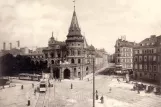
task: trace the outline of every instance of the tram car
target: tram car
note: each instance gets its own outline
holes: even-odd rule
[[[39,88],[39,92],[46,92],[47,90],[48,85],[48,81],[45,79],[44,79],[40,81]]]
[[[19,80],[25,80],[36,81],[40,81],[40,79],[42,76],[41,75],[33,74],[21,73],[23,74],[19,74]]]

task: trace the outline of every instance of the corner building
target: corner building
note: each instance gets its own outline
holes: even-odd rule
[[[120,66],[124,69],[122,70],[132,70],[133,68],[133,48],[135,44],[134,42],[130,42],[125,40],[124,38],[123,40],[123,36],[122,38],[117,40],[115,46],[115,62],[116,66]]]
[[[84,76],[90,73],[92,69],[92,60],[91,60],[93,57],[92,52],[93,54],[94,50],[91,50],[90,45],[89,47],[84,36],[82,36],[80,27],[79,26],[75,10],[74,10],[71,22],[67,36],[67,38],[65,42],[58,41],[53,37],[53,33],[52,32],[52,36],[49,40],[48,45],[49,46],[44,49],[43,50],[44,55],[44,59],[47,63],[49,69],[50,67],[51,77],[55,78],[68,79],[81,78],[82,80],[83,76]]]
[[[134,55],[133,53],[134,60],[133,67],[134,71],[133,74],[135,79],[143,80],[145,81],[154,82],[160,84],[161,82],[161,51],[161,36],[157,36],[153,35],[150,37],[145,39],[135,46],[133,50]]]

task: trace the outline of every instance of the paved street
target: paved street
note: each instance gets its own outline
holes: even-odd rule
[[[31,105],[30,107],[77,107],[84,107],[82,106],[88,107],[92,107],[92,77],[89,76],[90,80],[91,81],[87,81],[87,79],[82,80],[84,81],[76,80],[63,80],[62,82],[54,81],[54,87],[48,88],[48,90],[46,94],[42,94],[36,93],[38,94],[34,95],[34,88],[32,88],[32,82],[30,81],[21,81],[17,80],[15,81],[17,86],[16,87],[8,88],[1,90],[0,91],[0,105],[2,105],[2,107],[25,107],[27,103],[27,99],[30,97],[31,101]],[[123,81],[119,83],[117,81],[113,76],[109,77],[110,76],[97,75],[96,78],[96,89],[98,90],[99,98],[100,99],[100,96],[104,96],[105,103],[103,104],[100,103],[100,101],[101,100],[96,101],[96,107],[161,107],[161,96],[157,96],[153,94],[146,94],[142,92],[138,95],[136,91],[131,91],[130,89],[132,88],[132,84],[128,84],[123,82]],[[20,84],[24,83],[24,90],[21,90]],[[73,89],[71,89],[71,82],[73,85]],[[111,92],[108,91],[111,86]],[[36,81],[35,84],[37,84]]]

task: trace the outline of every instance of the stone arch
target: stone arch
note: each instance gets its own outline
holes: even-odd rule
[[[64,71],[64,79],[70,79],[70,70],[66,68]]]

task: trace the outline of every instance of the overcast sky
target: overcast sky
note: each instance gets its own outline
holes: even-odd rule
[[[114,45],[116,40],[123,35],[126,35],[126,39],[130,41],[134,41],[139,42],[145,38],[150,36],[154,34],[159,35],[161,34],[161,0],[76,0],[76,12],[80,27],[81,25],[82,34],[85,34],[88,44],[93,44],[97,48],[105,48],[107,52],[112,53],[114,52]],[[6,43],[12,42],[14,48],[17,40],[20,40],[22,48],[24,46],[30,47],[35,46],[39,47],[43,46],[47,46],[49,38],[51,37],[52,31],[54,31],[54,35],[57,39],[61,41],[65,41],[67,33],[68,33],[68,29],[70,25],[73,12],[73,0],[0,0],[0,48],[2,48],[3,41],[8,42]]]

